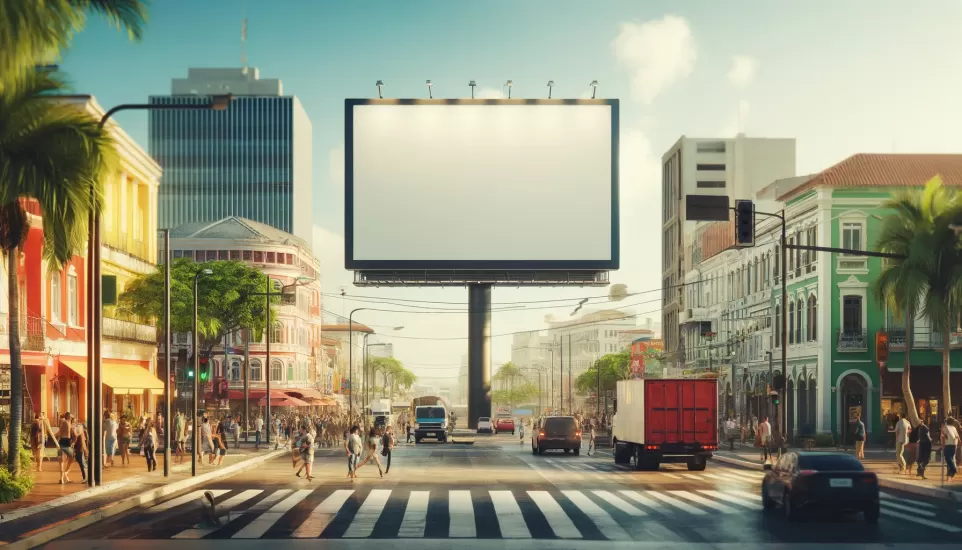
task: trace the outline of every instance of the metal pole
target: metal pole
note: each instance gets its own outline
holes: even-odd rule
[[[249,428],[251,424],[250,420],[249,411],[250,360],[249,350],[250,338],[250,333],[251,329],[245,329],[245,336],[244,361],[244,421],[246,424],[244,432],[244,440],[247,444],[249,436]]]
[[[265,349],[266,375],[266,392],[265,396],[266,402],[266,414],[265,419],[267,427],[266,439],[267,447],[270,448],[271,438],[271,431],[273,424],[271,417],[271,409],[270,405],[271,399],[271,373],[272,369],[271,360],[271,340],[273,329],[271,322],[271,306],[272,284],[270,276],[265,273],[267,279],[266,306],[266,345]]]
[[[89,232],[88,245],[87,315],[87,344],[86,348],[87,354],[86,391],[86,422],[88,429],[89,437],[96,439],[93,418],[95,409],[94,405],[95,393],[95,364],[94,347],[96,338],[93,317],[93,313],[95,309],[94,282],[97,277],[95,266],[96,255],[95,230],[97,219],[95,211],[92,207],[88,217]],[[93,486],[94,476],[88,474],[87,479],[88,485]],[[92,185],[90,192],[92,201],[95,193]]]
[[[564,346],[563,348],[564,340],[563,335],[559,335],[559,401],[559,410],[564,413],[564,360]]]
[[[194,275],[193,288],[193,322],[192,326],[193,368],[194,372],[193,381],[192,397],[191,401],[192,405],[192,417],[193,419],[191,459],[191,475],[195,477],[197,466],[197,457],[199,450],[198,440],[199,442],[200,420],[198,416],[198,407],[200,352],[199,348],[198,325],[198,280],[200,272]]]
[[[569,343],[568,356],[569,361],[568,364],[569,365],[568,372],[568,413],[573,415],[573,407],[572,384],[572,361],[571,357],[572,349],[571,335],[569,332],[568,345]]]
[[[171,350],[172,346],[171,321],[171,278],[170,263],[172,255],[170,251],[170,230],[166,228],[163,232],[164,252],[164,301],[165,367],[164,396],[164,416],[165,420],[164,433],[164,460],[163,473],[164,477],[169,477],[169,466],[171,455],[171,405],[172,395],[171,372]]]
[[[773,354],[770,350],[768,353],[769,363],[769,390],[773,389]],[[771,410],[772,409],[771,396],[768,394],[766,404],[766,416],[770,417],[772,413]]]
[[[363,308],[356,308],[349,313],[349,324],[348,328],[349,336],[349,382],[350,386],[349,401],[349,415],[353,417],[354,394],[355,390],[353,376],[353,315],[355,312],[365,309]]]
[[[782,346],[781,353],[781,365],[783,381],[787,375],[787,356],[788,336],[787,329],[788,325],[787,314],[787,298],[786,271],[787,267],[786,232],[785,209],[781,210],[781,248],[782,252],[781,273],[781,293],[782,297],[781,304],[781,329],[782,335],[781,342]],[[784,415],[784,399],[781,398],[778,413],[779,416],[778,423],[781,438],[785,436]],[[780,388],[778,390],[780,397],[782,392]]]
[[[596,405],[596,417],[600,417],[601,411],[601,373],[600,366],[596,361],[595,365],[597,372],[597,382]]]

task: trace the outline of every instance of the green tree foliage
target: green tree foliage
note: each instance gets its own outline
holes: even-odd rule
[[[511,362],[507,362],[501,366],[492,378],[497,386],[491,393],[492,402],[504,405],[513,406],[538,396],[538,387],[525,378],[521,369]]]
[[[194,276],[203,269],[210,269],[213,273],[209,275],[201,275],[198,284],[198,329],[201,350],[208,352],[228,334],[244,328],[253,328],[255,338],[259,338],[266,325],[265,318],[267,279],[263,273],[239,261],[216,261],[197,263],[182,258],[171,264],[171,323],[173,332],[191,332],[193,321],[193,288]],[[161,320],[164,312],[164,274],[162,265],[154,272],[137,278],[129,283],[119,299],[118,308],[123,312]],[[272,308],[271,315],[272,323],[276,317],[276,313]],[[271,297],[272,304],[278,303],[279,298]]]
[[[630,369],[631,353],[629,349],[616,353],[608,354],[598,359],[590,368],[575,379],[575,389],[580,394],[594,393],[598,390],[599,382],[599,370],[600,372],[600,383],[602,392],[615,390],[617,381],[627,379],[630,375]]]
[[[72,257],[84,250],[87,237],[87,218],[92,208],[100,208],[102,200],[102,183],[117,163],[117,155],[113,140],[94,118],[79,105],[59,100],[51,95],[66,92],[65,83],[52,73],[27,70],[21,78],[0,87],[0,244],[8,264],[8,289],[10,309],[8,330],[11,371],[11,428],[9,432],[7,466],[16,476],[19,466],[19,438],[23,421],[22,398],[23,376],[20,347],[19,281],[16,275],[22,246],[29,232],[29,223],[23,204],[23,200],[37,200],[42,216],[44,257],[53,269],[57,269]]]
[[[906,321],[907,337],[907,350],[911,349],[911,332],[916,313],[921,313],[943,338],[943,409],[946,416],[950,415],[951,403],[949,375],[950,363],[950,334],[962,301],[962,253],[959,246],[959,239],[951,226],[962,223],[962,201],[954,190],[945,187],[940,177],[936,175],[923,189],[901,192],[884,204],[895,213],[885,218],[877,245],[878,250],[902,256],[896,259],[887,259],[880,275],[872,287],[874,295],[889,307],[896,317]],[[903,396],[908,403],[915,403],[909,384],[910,354],[907,351],[902,383]],[[910,422],[917,426],[919,419],[914,407],[909,407]]]
[[[417,378],[415,374],[403,366],[402,362],[395,358],[391,357],[370,357],[368,360],[368,366],[373,377],[373,373],[381,373],[386,381],[386,385],[382,385],[381,390],[381,395],[395,395],[396,393],[405,391],[411,387],[415,382]]]
[[[127,31],[131,39],[140,40],[147,17],[147,3],[140,0],[3,0],[0,4],[0,88],[37,64],[42,64],[57,59],[62,49],[68,47],[73,36],[85,27],[88,15],[95,14],[105,16],[112,25]]]

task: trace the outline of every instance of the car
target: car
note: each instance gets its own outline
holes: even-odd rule
[[[490,417],[479,417],[477,425],[477,434],[486,433],[493,433],[493,426]]]
[[[879,484],[876,474],[866,470],[859,460],[847,453],[798,451],[783,454],[774,465],[766,464],[761,489],[763,507],[766,512],[772,512],[779,506],[786,518],[791,519],[805,509],[829,510],[836,512],[862,512],[866,523],[877,524],[880,516]]]
[[[565,454],[573,452],[576,456],[580,454],[582,442],[582,435],[581,430],[575,418],[571,416],[551,416],[540,419],[532,431],[531,442],[532,454],[541,454],[549,450],[564,450]]]
[[[515,433],[515,422],[513,418],[497,418],[494,425],[495,434],[501,433],[505,433],[510,432],[513,436]]]

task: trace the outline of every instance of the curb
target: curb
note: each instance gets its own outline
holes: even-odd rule
[[[25,550],[36,547],[103,520],[117,515],[139,506],[178,492],[223,477],[235,474],[278,456],[288,453],[284,448],[251,459],[245,460],[221,469],[178,481],[120,501],[107,504],[99,508],[82,513],[72,518],[64,520],[46,529],[35,531],[22,538],[2,546],[3,550]]]
[[[935,487],[928,487],[909,482],[891,479],[883,476],[878,476],[879,486],[884,488],[893,489],[922,496],[958,502],[962,502],[958,491],[954,491]],[[763,465],[756,463],[716,454],[712,458],[712,460],[753,470],[764,471]]]

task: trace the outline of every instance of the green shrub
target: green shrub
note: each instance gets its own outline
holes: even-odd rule
[[[27,494],[32,488],[33,484],[33,479],[29,474],[31,463],[28,455],[26,459],[26,464],[24,464],[23,455],[21,455],[21,474],[15,477],[4,467],[0,467],[0,503],[8,503],[20,498]]]
[[[835,441],[833,435],[829,433],[825,433],[821,434],[817,434],[814,438],[815,446],[820,448],[831,447],[835,447]]]

